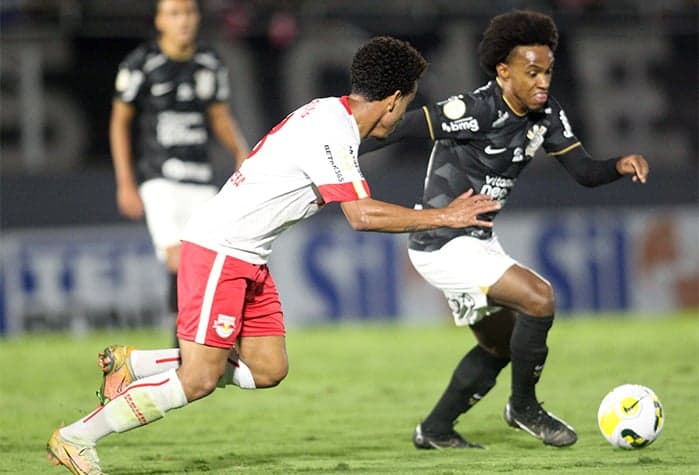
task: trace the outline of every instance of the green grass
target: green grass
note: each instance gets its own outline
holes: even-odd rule
[[[559,319],[549,336],[550,355],[537,392],[547,407],[576,427],[580,438],[575,446],[564,449],[549,448],[524,433],[507,428],[500,415],[509,391],[509,367],[501,374],[498,385],[477,407],[462,417],[457,427],[468,439],[487,445],[486,451],[416,451],[410,442],[414,426],[431,408],[443,390],[454,366],[474,341],[469,331],[449,326],[423,327],[368,325],[291,329],[287,337],[291,372],[279,388],[247,392],[231,387],[175,412],[151,426],[105,438],[98,445],[103,468],[114,475],[175,474],[277,474],[302,473],[455,474],[459,473],[578,474],[699,474],[699,320],[695,314],[658,319],[614,317]],[[95,366],[95,355],[106,343],[119,342],[157,348],[169,343],[168,331],[94,333],[78,339],[64,334],[45,334],[0,341],[0,431],[1,473],[24,474],[69,473],[63,469],[51,467],[44,457],[45,440],[60,422],[71,423],[95,407],[94,391],[100,382]],[[611,448],[599,433],[596,422],[597,406],[606,392],[620,383],[641,383],[654,389],[664,404],[667,419],[663,435],[652,445],[636,452]]]

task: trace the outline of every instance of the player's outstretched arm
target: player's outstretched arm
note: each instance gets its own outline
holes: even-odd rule
[[[631,175],[634,182],[646,183],[647,178],[649,171],[649,167],[647,161],[642,155],[636,154],[631,154],[629,155],[623,156],[616,162],[616,169],[619,174],[624,175]]]
[[[239,127],[238,123],[227,104],[223,103],[213,103],[208,110],[208,115],[212,130],[221,144],[223,144],[233,155],[235,159],[236,169],[239,168],[243,161],[246,159],[249,152],[249,147],[245,138]]]
[[[478,216],[499,209],[500,205],[489,197],[485,195],[474,195],[471,189],[454,200],[446,207],[437,209],[419,210],[408,208],[398,205],[368,198],[341,203],[342,210],[353,229],[360,231],[373,231],[397,233],[425,230],[441,227],[457,228],[471,226],[492,227],[492,223],[478,218]]]

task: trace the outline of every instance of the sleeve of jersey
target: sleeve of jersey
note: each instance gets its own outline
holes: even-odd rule
[[[483,107],[473,95],[461,95],[453,96],[443,101],[438,102],[425,107],[426,117],[430,131],[430,136],[433,140],[446,139],[469,139],[482,129],[481,122],[484,120]]]
[[[316,159],[307,161],[304,171],[308,174],[318,190],[325,203],[353,201],[372,196],[367,182],[364,178],[358,164],[356,153],[351,152],[357,148],[349,145],[343,146],[332,146],[325,144],[322,155],[316,155]]]
[[[115,82],[115,89],[114,98],[127,103],[133,103],[138,95],[145,81],[145,75],[142,69],[142,60],[140,51],[136,51],[127,57],[119,66]]]
[[[550,99],[551,112],[550,127],[546,134],[543,145],[544,149],[549,155],[556,156],[562,155],[576,148],[581,146],[581,143],[572,130],[570,123],[564,111],[561,107],[555,100]]]
[[[228,101],[230,94],[230,82],[228,69],[219,56],[216,53],[216,58],[218,61],[218,65],[215,71],[216,93],[215,91],[214,102],[223,102]]]

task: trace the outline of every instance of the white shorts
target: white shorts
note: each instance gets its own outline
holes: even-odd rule
[[[180,244],[183,231],[194,209],[204,202],[216,195],[218,190],[215,186],[198,184],[182,183],[162,178],[156,178],[144,182],[139,189],[139,193],[144,205],[146,223],[158,258],[163,262],[166,257],[166,249]]]
[[[413,250],[409,249],[409,257],[417,272],[429,283],[443,292],[453,313],[454,321],[457,326],[473,325],[487,315],[499,311],[501,307],[488,305],[487,294],[490,287],[517,261],[505,253],[496,236],[483,240],[467,236],[461,236],[451,240],[438,250],[429,252]]]

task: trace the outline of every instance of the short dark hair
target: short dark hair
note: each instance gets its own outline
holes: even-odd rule
[[[538,12],[527,10],[516,10],[493,17],[484,33],[478,48],[481,67],[489,74],[496,75],[496,68],[497,64],[505,62],[513,49],[518,46],[545,45],[555,52],[558,42],[558,31],[553,19],[549,16]]]
[[[351,68],[351,92],[361,96],[370,101],[382,100],[391,95],[398,90],[405,94],[409,94],[415,90],[416,82],[426,69],[428,63],[420,53],[407,42],[388,36],[379,36],[372,39],[358,50],[353,57]]]

